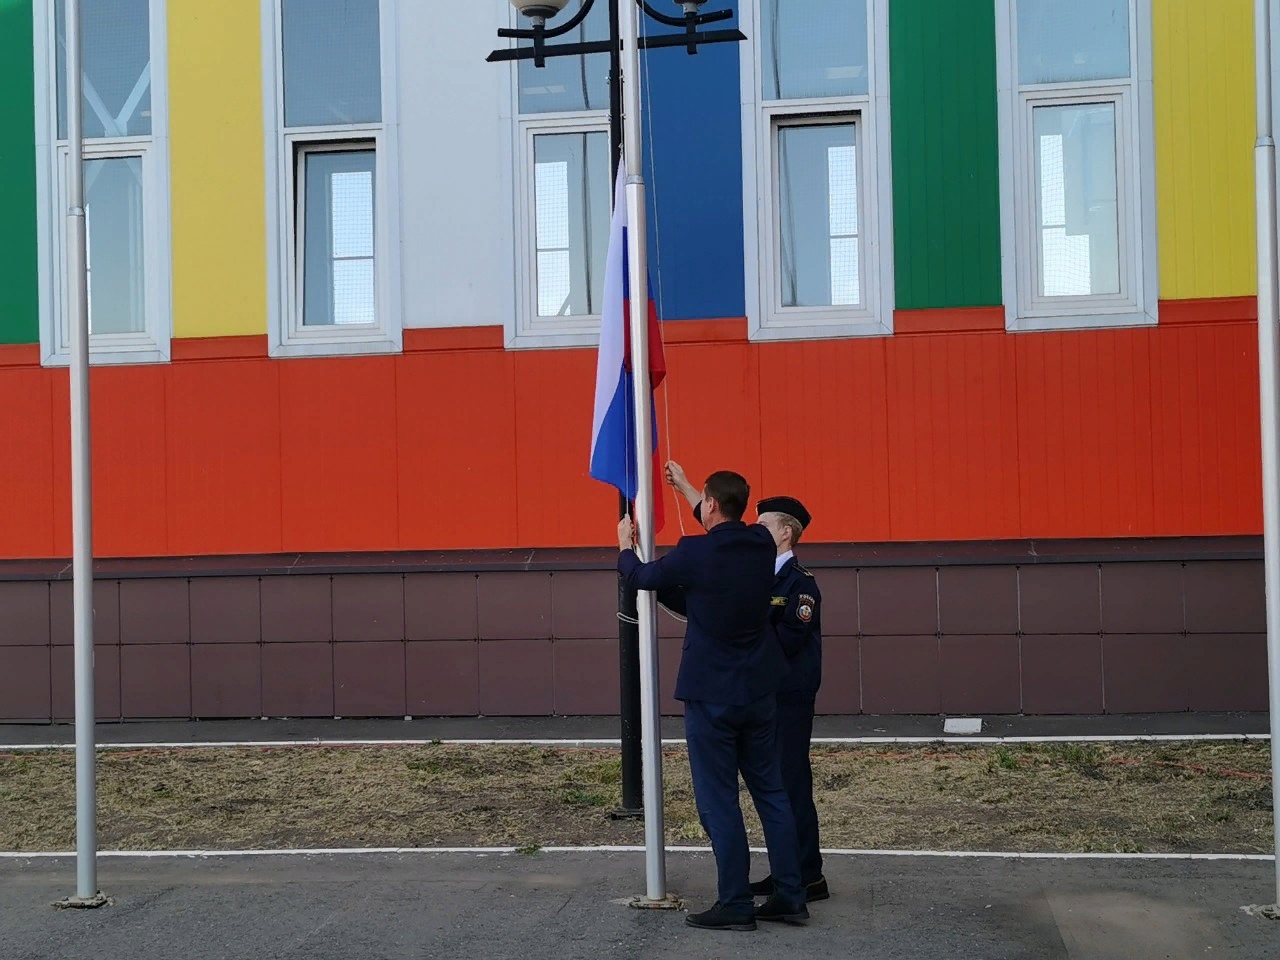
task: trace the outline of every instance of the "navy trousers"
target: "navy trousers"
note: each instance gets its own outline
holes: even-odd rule
[[[744,706],[728,706],[690,700],[685,705],[685,726],[696,805],[703,826],[711,841],[717,864],[719,901],[726,910],[748,914],[754,907],[749,888],[750,851],[739,801],[739,772],[748,789],[763,826],[771,870],[779,897],[798,906],[805,900],[800,873],[795,823],[783,784],[777,749],[775,699],[771,694]]]
[[[806,885],[822,877],[823,863],[820,851],[818,817],[814,801],[810,749],[815,705],[813,700],[798,702],[779,701],[777,709],[777,737],[782,779],[795,820],[802,880]]]

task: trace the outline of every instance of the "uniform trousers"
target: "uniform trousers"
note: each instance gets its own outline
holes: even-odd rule
[[[782,781],[776,737],[777,705],[772,693],[741,707],[694,701],[685,702],[685,727],[696,805],[703,828],[710,837],[717,864],[719,902],[728,912],[751,913],[754,904],[749,888],[750,851],[739,801],[739,773],[748,788],[762,825],[777,895],[791,905],[803,905],[805,897],[801,881],[795,822]]]
[[[823,863],[820,851],[818,817],[814,801],[810,749],[815,705],[813,699],[803,700],[780,700],[777,707],[777,738],[782,778],[795,821],[802,881],[807,885],[822,877]]]

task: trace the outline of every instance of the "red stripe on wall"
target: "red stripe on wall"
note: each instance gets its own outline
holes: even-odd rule
[[[1160,301],[1159,324],[1177,324],[1175,325],[1231,322],[1257,322],[1257,302],[1256,297],[1246,297]]]
[[[268,338],[264,335],[203,338],[178,338],[171,341],[171,358],[175,361],[245,359],[267,358],[268,353]]]
[[[894,311],[894,334],[899,335],[980,332],[1003,332],[1006,326],[1005,313],[1003,306],[961,308],[906,310]]]

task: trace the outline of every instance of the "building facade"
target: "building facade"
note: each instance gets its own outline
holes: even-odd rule
[[[1038,713],[1265,708],[1253,164],[1253,26],[1250,0],[735,0],[746,43],[647,53],[643,71],[651,268],[670,372],[658,398],[661,447],[696,473],[737,468],[761,495],[797,495],[816,516],[802,553],[823,586],[826,666],[820,711]],[[613,537],[617,494],[587,477],[595,351],[611,193],[605,55],[517,66],[484,62],[514,15],[507,0],[83,0],[90,273],[98,707],[103,718],[612,713],[618,705]],[[0,720],[71,717],[70,504],[64,230],[66,158],[61,2],[0,0],[0,237]],[[666,699],[679,654],[679,623],[662,623]],[[599,0],[578,35],[603,37],[606,2]],[[681,534],[673,499],[660,544]]]

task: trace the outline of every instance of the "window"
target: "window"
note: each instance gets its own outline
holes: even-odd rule
[[[1001,124],[1002,234],[1006,315],[1008,329],[1055,329],[1156,323],[1157,310],[1153,116],[1150,98],[1150,0],[997,0]]]
[[[745,251],[749,324],[754,340],[880,334],[892,332],[892,281],[888,79],[888,0],[751,0],[742,4],[745,33],[760,40],[743,53]]]
[[[268,188],[276,213],[270,224],[269,260],[272,289],[270,347],[273,356],[392,352],[400,350],[399,274],[393,69],[386,52],[394,50],[394,4],[372,0],[264,0],[264,37],[270,52],[265,91],[269,151],[273,158]]]
[[[513,70],[516,138],[515,191],[517,206],[516,272],[518,279],[517,317],[508,330],[508,345],[535,347],[594,344],[598,335],[611,210],[612,182],[608,116],[608,54],[593,55],[551,58],[542,69],[524,60]],[[583,23],[561,41],[608,39],[608,4],[598,1]]]
[[[85,210],[91,358],[97,363],[157,362],[168,360],[171,323],[168,163],[165,100],[165,3],[145,0],[82,0],[81,7]],[[67,363],[70,349],[70,324],[67,292],[68,238],[65,227],[71,174],[66,95],[65,2],[36,5],[35,28],[39,212],[42,331],[42,355],[47,364]]]

